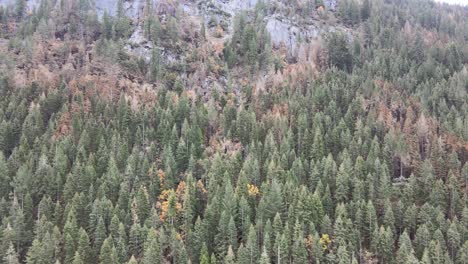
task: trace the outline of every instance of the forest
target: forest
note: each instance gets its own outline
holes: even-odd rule
[[[92,0],[15,0],[13,4],[0,5],[0,263],[143,264],[189,263],[212,264],[324,263],[335,264],[468,264],[468,7],[442,4],[427,0],[261,0],[234,15],[216,8],[230,1],[212,0],[146,0],[137,16],[129,13],[129,1],[115,0],[114,12],[100,11]],[[294,23],[298,33],[287,43],[274,44],[279,35],[267,22],[283,16],[281,23]],[[317,28],[318,36],[306,37],[303,28]]]

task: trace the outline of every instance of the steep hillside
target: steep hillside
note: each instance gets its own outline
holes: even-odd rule
[[[145,263],[298,263],[424,263],[465,264],[468,254],[468,9],[424,0],[99,0],[0,0],[0,263]]]
[[[160,1],[146,8],[144,1],[122,1],[121,12],[122,18],[119,25],[124,32],[119,32],[119,45],[124,46],[124,52],[131,56],[132,64],[141,59],[149,63],[155,46],[160,50],[162,60],[167,64],[176,65],[185,64],[193,48],[201,49],[202,55],[212,57],[209,53],[215,52],[218,58],[223,51],[225,45],[231,38],[235,29],[235,18],[243,14],[250,20],[261,13],[261,17],[256,18],[255,25],[262,27],[271,43],[279,54],[276,63],[297,63],[299,55],[306,60],[313,56],[318,56],[317,51],[320,47],[321,37],[327,32],[339,29],[347,32],[352,39],[351,31],[335,23],[326,23],[318,17],[332,16],[337,4],[333,1],[325,1],[324,6],[316,7],[309,7],[307,11],[291,17],[288,15],[296,10],[287,2],[270,7],[263,6],[263,11],[255,10],[261,6],[255,1],[204,1]],[[79,56],[87,59],[77,58],[83,64],[92,63],[95,44],[103,44],[97,41],[101,32],[90,27],[97,27],[99,22],[105,22],[105,17],[117,16],[118,0],[93,2],[84,1],[81,14],[86,14],[83,19],[88,21],[77,21],[74,17],[79,7],[70,2],[47,4],[49,15],[60,17],[59,24],[50,25],[45,18],[43,23],[45,34],[32,36],[30,41],[42,46],[42,41],[47,42],[46,46],[68,46],[68,41],[82,41],[75,44],[73,57]],[[146,9],[151,9],[158,18],[164,27],[173,26],[172,29],[163,28],[162,34],[166,35],[168,30],[172,30],[177,39],[163,38],[157,40],[161,43],[155,43],[155,39],[149,38],[145,28],[145,20],[148,16]],[[190,86],[202,86],[202,90],[209,90],[211,86],[226,86],[226,73],[221,73],[221,79],[218,72],[214,78],[204,79],[211,76],[201,76]],[[40,1],[31,0],[25,1],[24,16],[31,16],[35,12],[41,12]],[[29,72],[19,71],[17,78],[19,82],[37,81],[33,78],[29,78]],[[9,21],[8,32],[11,37],[19,30],[15,21]],[[31,67],[37,71],[48,59],[47,53],[42,55],[47,59],[40,62],[33,61]],[[60,58],[62,65],[57,65],[61,70],[64,66],[70,70],[70,65],[66,65],[71,58]],[[76,23],[91,23],[78,29],[78,25],[73,29],[75,35],[70,34],[69,29]],[[14,11],[14,1],[2,1],[1,4]],[[207,30],[201,42],[199,33],[202,27]],[[56,79],[61,79],[60,74],[49,67],[48,71],[56,73]],[[196,72],[192,75],[209,75],[210,72]],[[75,70],[77,66],[73,65],[71,69]],[[36,52],[41,50],[32,48]],[[172,17],[177,17],[171,22]],[[38,54],[34,57],[42,56]]]

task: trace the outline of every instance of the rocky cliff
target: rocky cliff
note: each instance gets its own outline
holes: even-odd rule
[[[264,18],[266,28],[270,34],[273,46],[277,48],[281,45],[284,44],[291,54],[296,54],[299,42],[309,42],[313,39],[318,37],[323,33],[334,29],[334,28],[319,22],[311,13],[317,10],[312,10],[301,15],[295,14],[292,16],[288,14],[287,10],[292,4],[286,0],[266,1],[272,7]],[[162,14],[176,10],[180,10],[188,16],[195,17],[200,17],[199,22],[208,21],[213,18],[215,18],[226,27],[226,35],[223,39],[228,39],[230,35],[233,25],[233,18],[241,12],[251,10],[258,4],[258,0],[154,0],[154,10]],[[144,9],[146,4],[146,0],[125,0],[123,4],[127,16],[133,20],[137,24],[143,20]],[[112,16],[116,14],[118,0],[102,0],[96,1],[88,0],[94,5],[99,18],[106,12]],[[320,12],[334,11],[337,5],[337,0],[324,0],[324,6],[314,8],[324,10]],[[141,37],[141,30],[137,29],[129,41],[139,43],[146,41]],[[27,7],[31,11],[39,5],[42,0],[27,0]],[[0,0],[0,5],[13,7],[17,0]],[[139,51],[140,55],[146,53]]]
[[[37,81],[48,79],[36,76],[49,76],[49,83],[56,83],[64,77],[69,81],[76,79],[76,83],[95,80],[104,86],[127,91],[131,90],[139,93],[143,87],[156,85],[148,80],[148,73],[152,57],[156,48],[160,51],[161,61],[170,73],[165,78],[174,82],[178,80],[198,94],[208,98],[213,90],[220,92],[232,91],[237,94],[248,83],[260,90],[275,83],[281,83],[283,78],[290,75],[308,75],[312,72],[317,72],[320,62],[321,38],[326,32],[338,29],[352,33],[337,22],[334,14],[337,4],[337,0],[325,0],[323,6],[314,6],[315,1],[262,0],[152,0],[153,5],[152,10],[158,15],[164,34],[162,43],[154,43],[146,37],[144,33],[146,0],[124,0],[123,5],[126,16],[130,19],[131,31],[116,44],[106,47],[112,50],[119,44],[127,52],[113,55],[126,62],[106,61],[98,51],[98,46],[103,43],[98,41],[102,32],[102,26],[89,33],[88,40],[84,43],[76,40],[84,38],[70,36],[68,30],[72,21],[68,19],[69,14],[62,15],[60,28],[52,24],[48,37],[29,45],[35,45],[32,60],[19,53],[16,65],[15,82],[23,85],[30,81]],[[251,77],[248,69],[242,66],[232,69],[227,74],[224,54],[226,47],[233,48],[230,42],[234,34],[236,19],[241,13],[246,15],[248,23],[255,23],[259,27],[259,31],[267,30],[273,48],[269,63],[276,59],[276,65]],[[101,20],[105,12],[112,16],[116,15],[118,0],[88,0]],[[167,28],[169,20],[177,20],[174,27],[177,37],[176,41],[169,40]],[[40,6],[41,0],[26,0],[29,15]],[[0,5],[13,8],[17,0],[0,0]],[[49,0],[52,6],[59,10],[61,0]],[[200,41],[200,35],[204,25],[207,37]],[[124,67],[143,70],[130,73]],[[11,34],[14,35],[15,24],[13,20]],[[281,67],[280,73],[276,67]],[[259,14],[258,9],[263,9]],[[259,62],[258,68],[262,67]]]

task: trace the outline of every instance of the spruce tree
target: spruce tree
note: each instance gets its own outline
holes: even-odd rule
[[[26,0],[16,0],[15,10],[16,16],[18,20],[21,20],[25,14],[27,6]]]
[[[41,242],[39,240],[35,239],[33,242],[31,247],[29,248],[26,259],[26,263],[31,264],[41,264],[46,263],[44,258],[42,250],[43,246]]]
[[[157,236],[157,231],[153,229],[150,229],[146,240],[145,245],[142,262],[143,264],[156,263],[156,264],[161,262],[161,246],[159,240]]]
[[[231,245],[228,249],[228,251],[224,259],[224,263],[227,264],[233,264],[237,263],[235,261],[235,256],[232,248]]]
[[[99,263],[104,264],[113,264],[118,262],[117,257],[116,249],[115,248],[112,244],[112,238],[110,237],[105,239],[102,245],[100,252],[99,259]]]
[[[202,247],[202,250],[200,254],[200,264],[210,264],[210,259],[207,247],[205,243],[204,243]]]
[[[6,264],[18,264],[20,263],[18,257],[18,255],[12,243],[10,241],[10,243],[7,250],[3,256],[3,262]]]
[[[85,263],[82,258],[78,252],[78,250],[75,254],[75,256],[74,256],[72,264],[83,264]]]

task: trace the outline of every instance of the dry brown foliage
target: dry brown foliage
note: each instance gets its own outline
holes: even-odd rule
[[[427,156],[432,144],[439,142],[446,152],[456,151],[459,155],[462,163],[468,161],[468,142],[457,136],[449,132],[442,129],[439,123],[435,118],[428,116],[423,113],[421,105],[418,100],[410,96],[402,94],[397,87],[395,87],[389,83],[376,79],[375,83],[380,89],[379,94],[365,100],[363,105],[367,112],[377,111],[377,120],[384,124],[387,129],[396,133],[404,133],[409,156],[405,163],[408,168],[412,169],[416,168],[419,162]],[[391,98],[398,98],[398,100],[391,100]],[[391,96],[397,94],[397,96]]]

